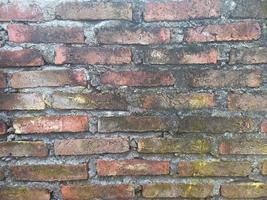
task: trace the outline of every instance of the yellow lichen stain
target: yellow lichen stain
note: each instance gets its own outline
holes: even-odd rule
[[[197,95],[193,95],[189,101],[189,107],[193,109],[197,109],[202,108],[207,106],[207,100],[205,96],[200,94],[195,94]]]
[[[254,183],[249,184],[257,189],[261,189],[264,188],[265,184],[264,183],[254,182],[256,183]]]
[[[194,162],[193,165],[193,175],[196,176],[203,175],[203,171],[205,173],[207,165],[207,162],[203,161],[196,161],[198,162]]]
[[[86,104],[87,100],[84,96],[80,95],[75,95],[74,97],[70,97],[68,98],[75,102],[81,104]]]
[[[210,148],[210,143],[206,140],[201,139],[197,139],[197,140],[192,142],[191,146],[193,150],[199,151],[199,153],[203,154],[209,151],[211,147]]]

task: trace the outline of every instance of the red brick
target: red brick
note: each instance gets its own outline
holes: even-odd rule
[[[127,64],[131,62],[131,50],[127,48],[121,48],[93,47],[60,47],[56,49],[55,65],[56,64]]]
[[[165,131],[169,129],[169,125],[166,118],[159,117],[155,116],[120,116],[118,117],[101,117],[98,121],[98,131],[101,132],[141,132],[156,131],[154,132],[161,131]]]
[[[188,42],[202,42],[223,41],[237,41],[256,40],[260,38],[261,34],[261,29],[259,24],[258,23],[250,22],[236,22],[236,23],[213,25],[202,26],[194,28],[189,28],[186,32],[186,36],[185,40]]]
[[[6,74],[1,72],[0,73],[0,90],[2,88],[6,88],[7,86]]]
[[[100,80],[102,84],[108,84],[114,86],[135,86],[146,87],[165,86],[171,86],[175,84],[175,79],[171,73],[167,72],[156,72],[136,71],[124,71],[122,72],[106,72],[101,75]]]
[[[0,53],[0,66],[3,67],[28,67],[39,66],[44,65],[44,61],[42,56],[37,50],[29,49],[24,49],[20,50],[1,50]]]
[[[235,49],[231,49],[230,54],[230,59],[229,64],[256,64],[267,63],[267,48],[263,47],[251,47],[249,48],[243,48]]]
[[[145,21],[162,21],[164,20],[169,21],[182,20],[197,19],[208,18],[219,17],[220,15],[220,4],[218,0],[184,0],[177,2],[173,1],[159,2],[149,2],[145,4],[145,6],[144,17]]]
[[[146,50],[145,54],[144,63],[149,64],[216,64],[218,55],[217,49],[211,48],[201,48],[197,47],[191,48],[186,48],[168,49],[158,48]]]
[[[57,140],[54,145],[54,147],[55,155],[86,155],[94,154],[115,153],[121,153],[129,151],[129,142],[127,138],[90,138],[86,139],[81,139],[61,140]]]
[[[7,128],[6,124],[5,123],[0,121],[0,135],[6,134]]]
[[[258,111],[262,112],[267,111],[267,94],[251,94],[247,93],[241,94],[236,93],[234,94],[229,94],[228,97],[228,109],[231,111]]]
[[[12,24],[7,27],[8,33],[9,41],[19,43],[29,43],[27,42],[34,43],[84,43],[85,39],[84,32],[82,28],[74,27],[48,26],[50,27],[34,26],[18,24]]]
[[[266,1],[258,0],[235,0],[236,6],[234,10],[232,10],[231,15],[231,17],[238,18],[267,18],[267,13],[266,11],[267,3]]]
[[[267,133],[267,120],[264,120],[261,124],[261,132],[263,133]]]
[[[206,198],[212,196],[213,185],[207,184],[177,184],[161,183],[157,183],[155,184],[151,184],[143,185],[142,188],[143,188],[142,193],[143,197],[148,198]]]
[[[170,153],[189,154],[201,154],[210,153],[211,151],[211,142],[209,139],[197,138],[192,139],[192,137],[188,137],[184,138],[153,138],[143,138],[138,140],[138,152],[143,153],[150,153],[163,154]]]
[[[252,169],[251,164],[250,162],[245,162],[237,161],[239,162],[227,161],[204,161],[200,160],[202,161],[196,161],[188,162],[184,161],[180,162],[179,163],[177,167],[179,176],[190,177],[190,176],[195,177],[223,177],[232,176],[232,177],[236,176],[238,177],[247,176],[251,173]]]
[[[66,164],[62,164],[54,165],[56,164],[52,164],[48,165],[26,165],[14,166],[10,167],[10,169],[11,173],[15,180],[24,181],[57,181],[76,180],[83,180],[88,178],[88,173],[87,164],[78,164],[74,165]]]
[[[104,93],[69,93],[57,92],[52,94],[52,98],[51,107],[52,107],[56,109],[73,109],[92,110],[127,110],[127,106],[128,104],[125,97],[118,94]]]
[[[24,21],[41,21],[43,18],[43,14],[41,8],[37,5],[32,3],[30,4],[24,5],[26,4],[20,5],[18,1],[17,3],[13,2],[14,3],[1,3],[0,6],[0,21]]]
[[[40,141],[12,141],[8,142],[0,142],[0,157],[5,157],[9,156],[18,157],[45,157],[48,155],[48,151],[47,147],[45,143]]]
[[[160,161],[144,160],[140,160],[137,159],[133,160],[97,160],[96,165],[97,172],[98,176],[132,176],[151,175],[164,175],[169,173],[169,162],[167,161]]]
[[[23,117],[14,119],[13,124],[14,130],[15,128],[15,133],[19,134],[38,133],[45,133],[66,132],[83,132],[88,130],[88,125],[89,121],[87,116],[77,115],[79,116],[74,116],[69,115],[71,116],[50,116],[28,117]]]
[[[253,140],[237,139],[233,139],[231,140],[224,140],[220,143],[219,148],[219,150],[220,154],[227,155],[266,155],[267,153],[267,141],[265,140],[259,140],[255,139]]]
[[[257,128],[255,121],[251,118],[243,117],[213,117],[193,116],[187,116],[189,117],[185,117],[182,119],[178,119],[178,127],[177,132],[180,133],[223,133],[227,132],[238,133],[247,133],[254,132],[258,129]]]
[[[190,85],[194,87],[209,87],[213,88],[230,87],[259,87],[262,83],[262,74],[261,72],[257,70],[253,71],[244,70],[240,71],[228,70],[230,71],[212,70],[206,70],[204,71],[199,71],[193,74],[191,79],[190,81]]]
[[[10,82],[10,86],[14,88],[24,88],[43,87],[56,87],[68,85],[73,86],[87,86],[87,80],[86,75],[84,70],[48,70],[44,71],[26,71],[16,72],[11,75]]]
[[[110,28],[107,28],[103,29],[103,28],[98,31],[96,35],[98,42],[104,44],[139,44],[143,45],[154,44],[160,44],[169,43],[170,41],[170,30],[166,28],[147,28],[129,27],[131,28],[125,27],[114,27]]]
[[[57,16],[62,19],[81,20],[106,20],[111,19],[132,20],[132,8],[131,4],[127,3],[117,2],[83,2],[67,2],[59,4],[56,8],[56,16]]]
[[[256,182],[248,182],[244,183],[235,183],[225,184],[221,185],[220,192],[221,190],[221,196],[232,199],[251,199],[262,198],[267,197],[267,185],[266,183]]]
[[[138,100],[139,105],[141,103],[141,107],[146,109],[148,110],[152,109],[154,110],[175,109],[179,110],[184,109],[197,109],[210,108],[215,106],[215,99],[214,94],[206,93],[189,93],[191,94],[185,93],[167,92],[165,93],[161,92],[160,94],[154,93],[150,93],[146,92],[145,94],[139,95]]]
[[[267,174],[267,161],[264,161],[261,168],[261,174],[266,176]]]
[[[2,187],[1,189],[0,187],[0,192],[1,200],[41,200],[50,200],[50,194],[49,190],[45,189],[38,188],[20,187]]]
[[[5,93],[0,95],[0,110],[41,110],[45,109],[45,104],[44,102],[41,94],[33,93],[8,93],[10,94]]]
[[[122,185],[70,185],[66,185],[61,187],[61,191],[63,199],[64,200],[76,200],[95,199],[104,199],[102,200],[111,199],[132,199],[134,196],[134,187],[131,185],[120,184]]]

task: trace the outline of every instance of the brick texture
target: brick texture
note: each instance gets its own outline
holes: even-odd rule
[[[0,0],[0,200],[81,200],[180,199],[267,199],[267,114],[267,46],[267,0],[71,0]]]

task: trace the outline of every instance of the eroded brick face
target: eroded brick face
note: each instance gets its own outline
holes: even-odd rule
[[[259,0],[82,0],[0,0],[0,200],[118,200],[143,199],[267,199],[267,92],[266,88],[267,78],[267,0]]]

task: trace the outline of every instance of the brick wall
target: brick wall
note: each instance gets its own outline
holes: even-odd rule
[[[137,0],[128,1],[14,0],[0,0],[0,200],[77,200],[100,199],[184,199],[253,199],[258,198],[267,199],[267,81],[267,0],[165,0],[161,1]]]

